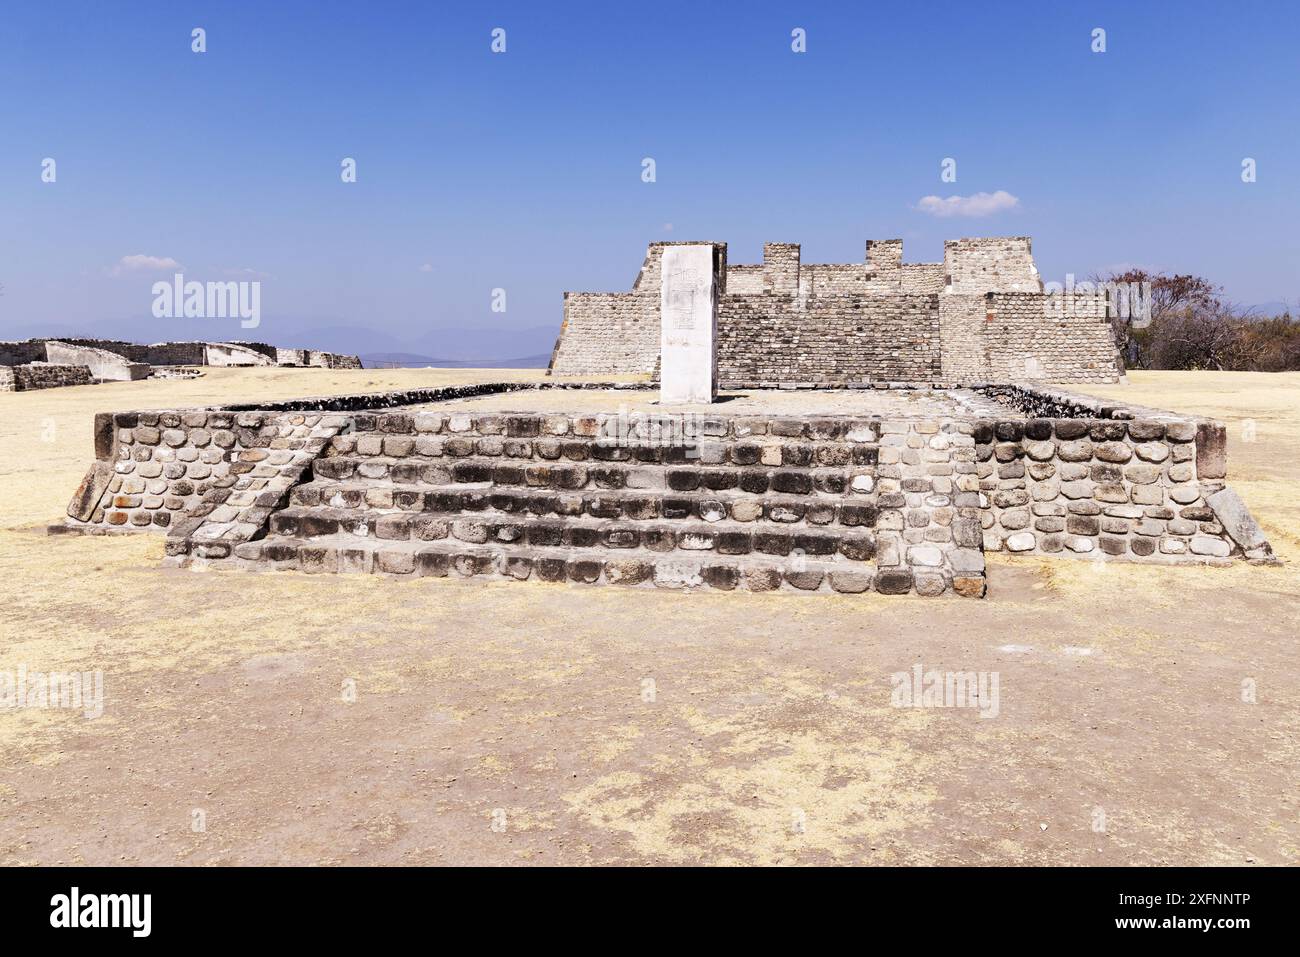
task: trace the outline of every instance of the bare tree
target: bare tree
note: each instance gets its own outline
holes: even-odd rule
[[[1148,283],[1150,290],[1150,328],[1154,328],[1166,320],[1186,310],[1216,310],[1219,304],[1220,288],[1204,278],[1187,274],[1170,275],[1139,269],[1131,269],[1121,273],[1112,273],[1093,278],[1099,283],[1128,284]],[[1144,354],[1150,337],[1134,326],[1135,315],[1111,313],[1111,322],[1116,344],[1127,366],[1133,368],[1150,367],[1150,358]]]

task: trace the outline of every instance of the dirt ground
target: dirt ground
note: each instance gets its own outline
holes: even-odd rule
[[[1296,648],[1300,603],[1300,375],[1132,373],[1129,384],[1096,390],[1146,404],[1215,416],[1231,423],[1230,478],[1263,523],[1285,566],[1190,569],[992,557],[986,601],[739,593],[687,595],[527,583],[163,570],[158,537],[46,537],[92,458],[91,413],[504,378],[500,371],[211,370],[202,380],[122,383],[0,396],[0,671],[103,671],[103,716],[62,709],[0,709],[0,863],[302,864],[1294,864],[1300,856],[1300,680]],[[997,673],[997,715],[966,708],[892,708],[891,674],[926,670]]]

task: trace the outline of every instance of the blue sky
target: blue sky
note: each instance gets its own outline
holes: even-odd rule
[[[5,8],[0,51],[0,339],[74,329],[157,340],[187,336],[177,320],[152,318],[150,285],[176,270],[125,267],[123,256],[177,261],[188,279],[261,279],[263,324],[244,332],[235,320],[205,320],[204,335],[334,347],[351,337],[358,352],[415,344],[430,355],[532,353],[560,320],[562,291],[629,289],[649,240],[723,239],[733,262],[759,261],[764,240],[802,242],[804,261],[860,261],[865,238],[905,238],[905,261],[938,261],[945,237],[1031,234],[1041,274],[1050,279],[1129,264],[1205,274],[1243,304],[1299,300],[1300,18],[1294,4],[936,4],[664,2],[648,3],[26,3]],[[1018,205],[983,217],[936,217],[917,207],[921,198],[1003,191]],[[340,182],[342,158],[356,158],[357,183]],[[807,53],[791,52],[791,29],[807,30]],[[957,159],[957,182],[939,181],[944,157]],[[192,28],[207,30],[207,53],[191,52]],[[1242,158],[1256,159],[1257,182],[1241,182]],[[655,158],[657,182],[641,182],[642,158]],[[494,27],[506,29],[506,53],[489,50]],[[43,158],[57,160],[57,182],[41,182]],[[1106,53],[1090,51],[1093,28],[1106,29]],[[492,289],[506,289],[506,313],[491,311]]]

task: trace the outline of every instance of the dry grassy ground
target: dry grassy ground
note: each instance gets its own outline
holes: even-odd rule
[[[0,861],[11,863],[832,863],[1288,864],[1299,858],[1296,627],[1300,614],[1300,375],[1134,373],[1130,385],[1099,390],[1146,404],[1214,415],[1231,423],[1230,475],[1289,564],[1279,568],[1188,569],[993,559],[987,601],[898,599],[876,596],[688,595],[542,584],[191,572],[159,568],[160,539],[45,537],[91,460],[91,413],[502,378],[500,371],[213,370],[200,381],[129,383],[0,396],[0,670],[103,670],[105,713],[94,721],[65,710],[0,710]],[[999,716],[984,721],[971,709],[892,709],[889,676],[919,662],[927,669],[998,672]],[[1254,704],[1241,700],[1246,679],[1258,689]]]

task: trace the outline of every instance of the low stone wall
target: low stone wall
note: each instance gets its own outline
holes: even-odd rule
[[[1197,562],[1239,556],[1254,561],[1272,561],[1272,552],[1259,527],[1234,491],[1227,488],[1226,431],[1220,422],[1140,407],[1107,404],[1104,400],[1060,390],[1041,390],[1021,385],[984,387],[981,391],[1014,407],[1066,417],[1005,421],[981,421],[975,429],[985,550],[1025,554],[1053,554],[1162,563]]]
[[[0,366],[0,391],[6,392],[34,390],[67,386],[92,384],[92,380],[89,369],[83,365],[59,365],[39,362],[15,366]]]
[[[169,529],[188,521],[191,531],[205,520],[239,526],[238,534],[253,535],[344,420],[339,418],[323,426],[324,413],[239,413],[227,411],[182,410],[104,414],[96,417],[96,461],[69,505],[68,515],[75,523],[106,528]]]
[[[45,342],[41,340],[28,340],[26,341],[14,341],[0,342],[0,366],[13,366],[36,362],[47,361]]]
[[[151,373],[151,366],[145,363],[131,362],[118,353],[96,348],[50,340],[45,343],[49,363],[64,365],[80,365],[88,367],[92,379],[102,381],[133,381],[148,377]]]
[[[307,350],[307,366],[314,367],[341,370],[353,370],[363,368],[361,361],[358,356],[338,354],[313,350]]]
[[[210,366],[219,367],[244,366],[267,366],[275,364],[275,360],[262,352],[243,345],[228,343],[207,343],[205,349],[205,363]]]
[[[204,503],[222,504],[220,489],[266,491],[260,479],[272,477],[267,470],[310,463],[311,457],[270,453],[320,451],[324,444],[304,442],[321,436],[309,430],[341,428],[351,420],[332,417],[324,427],[320,421],[326,413],[379,409],[535,388],[619,388],[611,384],[489,383],[475,385],[342,396],[320,397],[217,408],[96,414],[95,421],[95,461],[66,510],[74,530],[88,531],[117,529],[168,530],[181,516],[195,516]],[[241,484],[238,477],[253,470],[266,458],[274,458]]]

